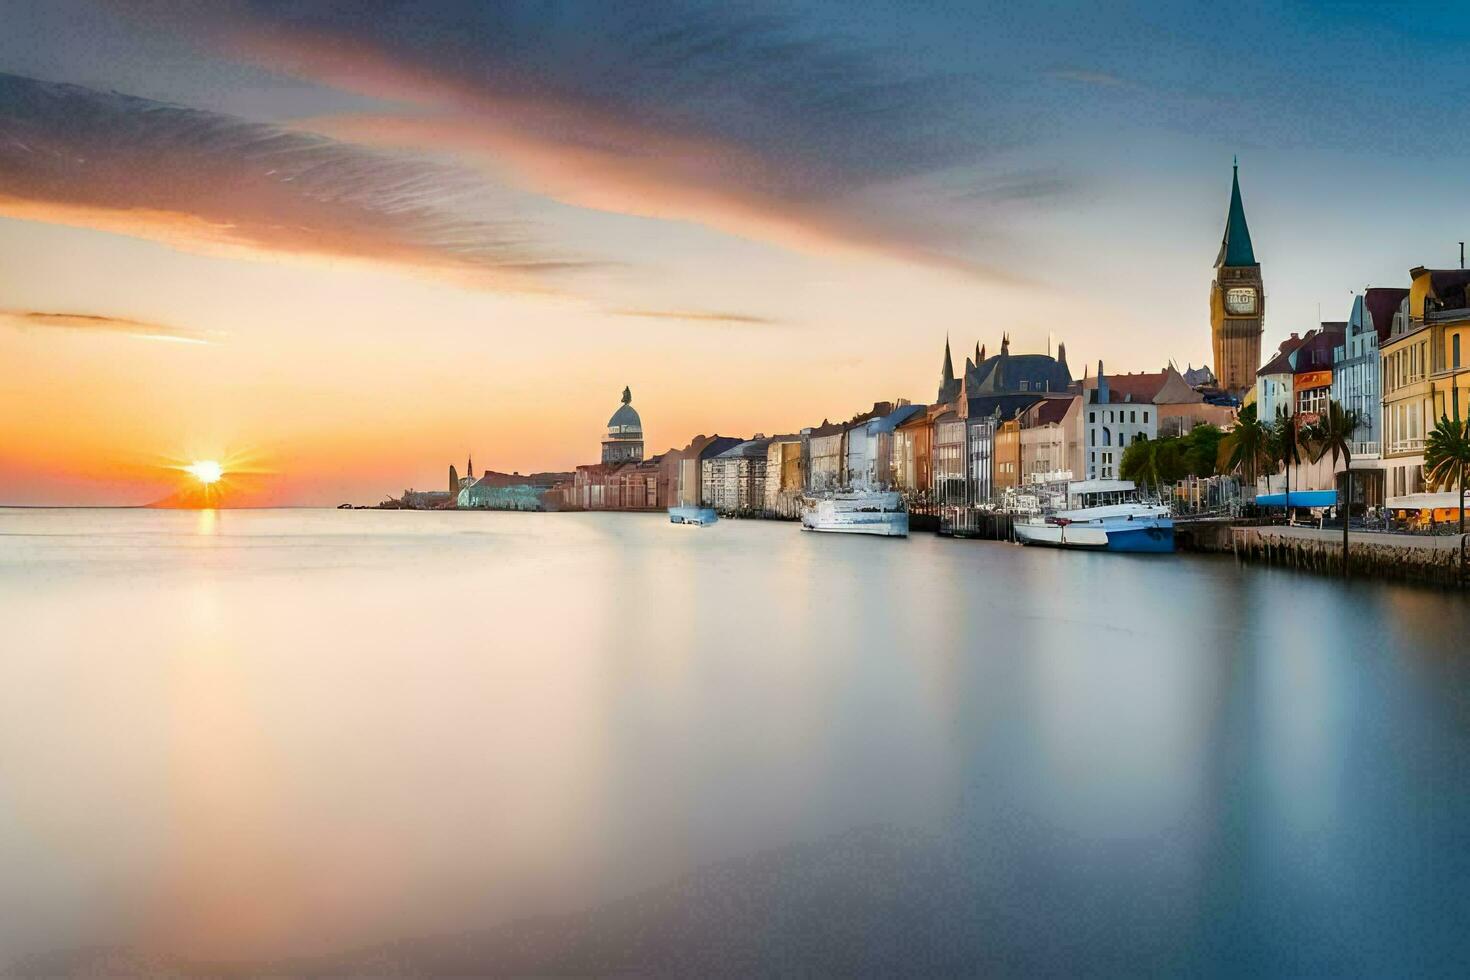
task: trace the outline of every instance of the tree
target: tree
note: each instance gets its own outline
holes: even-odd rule
[[[1283,407],[1278,407],[1272,430],[1273,459],[1283,465],[1285,472],[1285,486],[1284,501],[1288,522],[1290,522],[1291,510],[1289,503],[1290,481],[1290,472],[1293,462],[1299,466],[1301,461],[1299,432],[1296,417]]]
[[[1274,455],[1272,449],[1272,431],[1258,419],[1256,404],[1251,404],[1242,409],[1237,418],[1234,428],[1224,434],[1219,445],[1218,458],[1223,460],[1222,469],[1227,472],[1240,473],[1242,477],[1253,485],[1260,475],[1269,475],[1274,469]]]
[[[1427,437],[1425,448],[1426,474],[1434,487],[1459,486],[1459,534],[1465,534],[1465,516],[1464,501],[1466,468],[1470,466],[1470,423],[1458,419],[1452,420],[1442,414],[1441,419]]]
[[[1194,426],[1182,442],[1185,465],[1189,474],[1202,478],[1215,474],[1220,445],[1224,437],[1223,431],[1215,426],[1205,422]]]
[[[1351,451],[1353,436],[1362,421],[1359,412],[1345,408],[1335,400],[1329,402],[1326,412],[1322,414],[1317,422],[1303,430],[1302,434],[1314,463],[1330,454],[1335,467],[1340,456],[1344,462],[1344,498],[1338,509],[1343,522],[1343,573],[1346,578],[1349,572],[1349,559],[1348,520],[1350,515],[1353,483],[1353,473],[1351,469]]]
[[[1144,485],[1160,486],[1178,481],[1188,474],[1187,450],[1184,439],[1172,438],[1150,440],[1140,437],[1124,451],[1120,464],[1119,477]]]

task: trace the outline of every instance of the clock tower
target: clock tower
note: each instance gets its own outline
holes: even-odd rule
[[[1215,277],[1210,290],[1210,310],[1215,374],[1221,387],[1232,395],[1243,396],[1254,384],[1259,365],[1264,306],[1263,286],[1259,264],[1255,258],[1241,198],[1237,164],[1234,168],[1232,192],[1224,235],[1215,265]]]

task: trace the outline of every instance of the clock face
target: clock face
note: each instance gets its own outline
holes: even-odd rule
[[[1233,287],[1226,290],[1225,299],[1225,305],[1226,311],[1232,314],[1253,314],[1256,309],[1256,293],[1253,288],[1245,287]]]

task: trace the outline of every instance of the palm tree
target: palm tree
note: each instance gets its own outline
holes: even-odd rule
[[[1251,404],[1242,409],[1234,426],[1221,441],[1220,453],[1224,461],[1224,469],[1230,472],[1238,472],[1253,485],[1261,472],[1269,473],[1272,468],[1271,432],[1258,418],[1256,404]]]
[[[1429,434],[1425,446],[1425,460],[1427,475],[1431,483],[1437,487],[1457,485],[1459,490],[1459,534],[1465,534],[1465,514],[1464,501],[1466,468],[1470,466],[1470,423],[1458,419],[1452,420],[1443,415],[1440,420]]]
[[[1351,450],[1354,433],[1361,423],[1361,415],[1354,410],[1347,409],[1335,400],[1328,403],[1327,411],[1303,433],[1314,463],[1331,454],[1334,468],[1340,456],[1344,462],[1344,497],[1338,509],[1343,522],[1343,572],[1345,579],[1349,573],[1348,519],[1350,515],[1352,492]]]
[[[1272,444],[1274,448],[1274,458],[1283,464],[1285,471],[1285,491],[1283,499],[1288,523],[1291,519],[1291,510],[1289,502],[1290,482],[1290,470],[1293,462],[1300,466],[1300,438],[1295,415],[1289,413],[1285,407],[1278,407],[1272,430]]]

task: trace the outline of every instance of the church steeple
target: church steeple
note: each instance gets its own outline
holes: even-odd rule
[[[1250,234],[1243,207],[1238,178],[1238,159],[1233,165],[1232,191],[1226,226],[1219,254],[1216,263],[1216,267],[1226,266],[1233,267],[1256,265]]]
[[[955,379],[949,339],[948,334],[946,337],[944,359],[942,371],[942,385],[950,385]]]
[[[467,459],[466,477],[473,479],[473,470],[472,453],[469,453]]]

